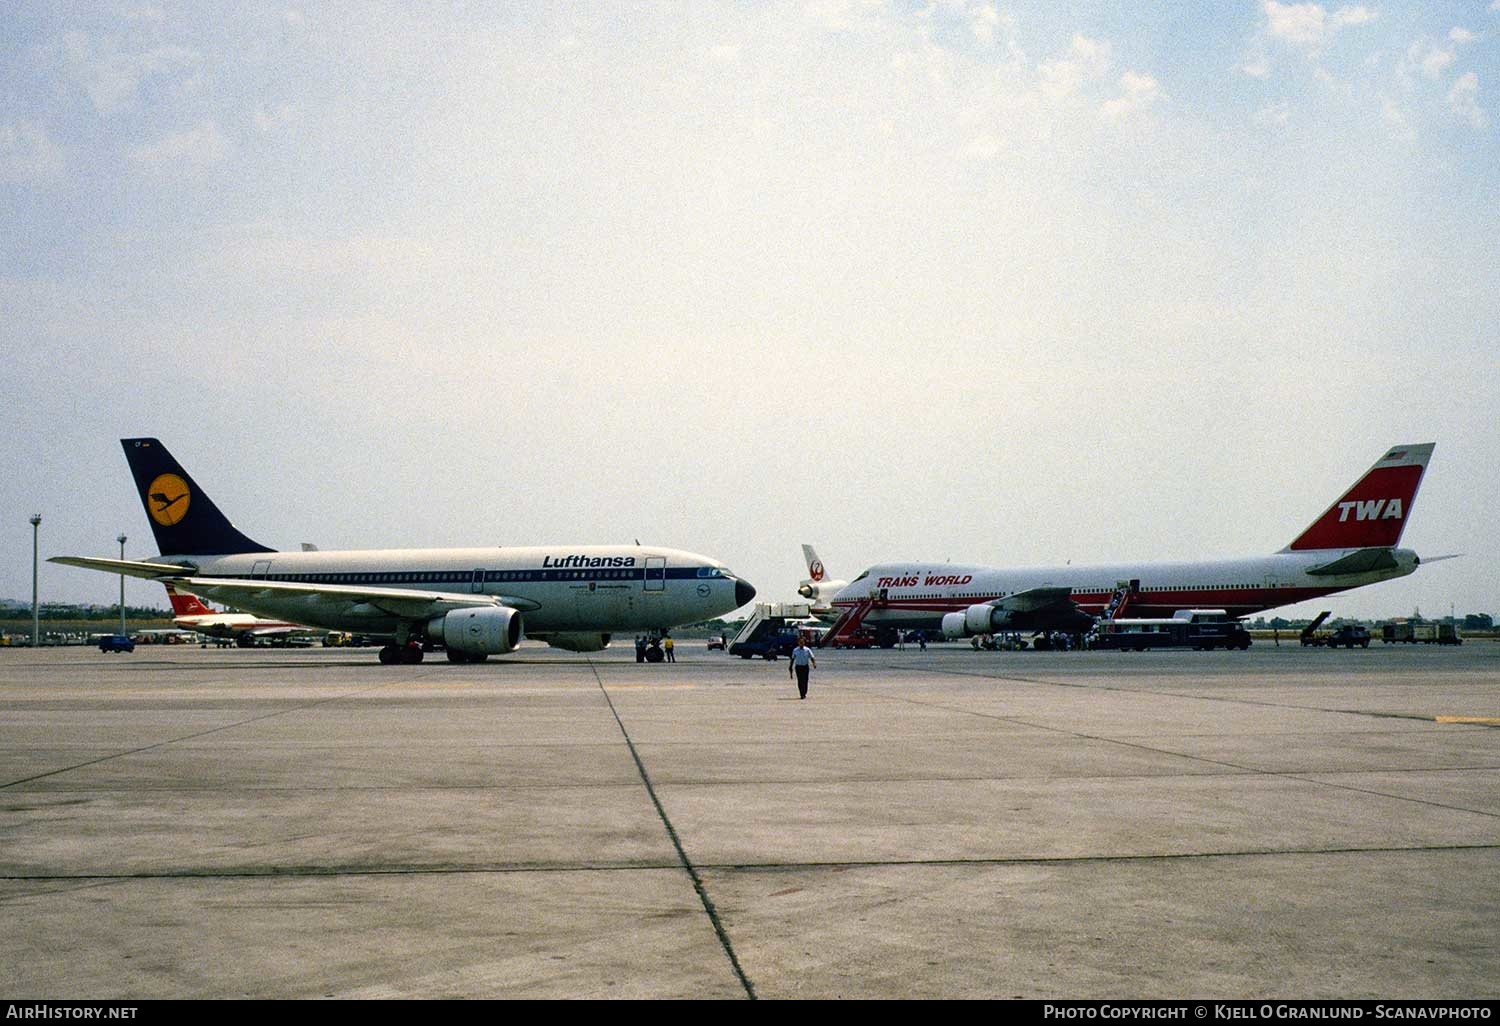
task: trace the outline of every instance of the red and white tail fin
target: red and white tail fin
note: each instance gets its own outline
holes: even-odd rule
[[[1395,446],[1283,551],[1350,549],[1370,547],[1393,547],[1398,544],[1435,443]]]
[[[165,586],[175,616],[212,615],[215,611],[209,607],[196,596],[190,594],[178,593],[171,584]]]
[[[808,580],[815,583],[823,581],[826,576],[826,569],[811,545],[801,544],[808,572]]]

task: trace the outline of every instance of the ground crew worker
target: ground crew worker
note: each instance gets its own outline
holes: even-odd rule
[[[789,676],[795,673],[799,691],[799,697],[804,700],[807,696],[808,684],[810,669],[816,666],[816,661],[811,650],[807,647],[805,638],[799,636],[797,647],[792,651],[789,663]]]

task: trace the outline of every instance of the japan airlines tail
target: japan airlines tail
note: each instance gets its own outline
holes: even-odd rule
[[[1181,609],[1211,607],[1243,616],[1411,574],[1422,561],[1414,551],[1397,547],[1434,447],[1434,443],[1394,446],[1285,548],[1269,556],[1200,562],[1148,563],[1008,569],[940,563],[885,563],[869,568],[832,599],[844,618],[834,632],[853,630],[861,623],[888,632],[907,627],[938,627],[954,638],[1009,631],[1080,631],[1100,616],[1167,617]]]
[[[585,545],[349,551],[275,551],[240,533],[157,439],[122,439],[121,443],[162,555],[150,560],[132,561],[95,557],[53,557],[52,562],[144,578],[264,616],[326,629],[393,636],[396,642],[380,650],[382,663],[420,662],[423,642],[445,646],[450,662],[476,662],[515,650],[524,635],[573,651],[598,651],[619,631],[656,631],[721,615],[752,601],[756,590],[717,561],[694,553],[658,547]]]
[[[798,594],[810,602],[809,613],[818,619],[830,623],[838,619],[841,614],[831,603],[831,598],[848,585],[849,581],[829,579],[824,565],[811,545],[801,544],[808,575],[799,585]]]

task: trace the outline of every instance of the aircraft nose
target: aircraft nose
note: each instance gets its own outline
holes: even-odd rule
[[[748,604],[753,600],[756,594],[756,589],[746,581],[742,579],[737,579],[735,585],[735,594],[737,603],[741,606]]]

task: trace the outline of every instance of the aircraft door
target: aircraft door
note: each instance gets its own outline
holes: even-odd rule
[[[472,594],[484,594],[485,569],[481,568],[477,568],[473,571],[471,587]]]
[[[259,560],[254,562],[250,576],[253,579],[264,579],[268,577],[271,564],[271,560]]]
[[[647,557],[644,574],[644,592],[665,592],[665,577],[666,561],[665,557]]]

